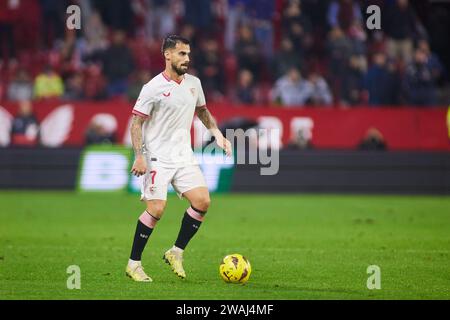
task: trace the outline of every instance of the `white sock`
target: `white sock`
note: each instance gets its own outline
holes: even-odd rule
[[[128,264],[130,265],[135,264],[139,264],[140,266],[141,262],[142,261],[137,261],[130,259],[129,260]]]
[[[179,248],[174,245],[172,248],[173,251],[175,251],[175,253],[179,254],[183,254],[184,250],[180,248]]]

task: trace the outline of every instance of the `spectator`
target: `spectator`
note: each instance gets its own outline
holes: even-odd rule
[[[189,24],[184,24],[181,28],[180,32],[180,36],[184,37],[185,39],[189,40],[190,44],[190,47],[193,51],[198,49],[198,42],[197,29],[193,28],[195,27]]]
[[[125,42],[125,35],[124,31],[116,30],[113,35],[112,45],[107,49],[103,56],[103,71],[107,79],[108,83],[107,91],[109,96],[120,95],[126,93],[127,89],[127,79],[133,70],[134,64],[131,51],[130,51]]]
[[[224,88],[223,86],[224,82],[223,61],[217,40],[210,38],[204,40],[201,45],[200,51],[195,59],[196,63],[196,67],[199,77],[202,78],[204,91],[213,98],[217,96],[222,96],[224,92]]]
[[[35,54],[43,50],[42,43],[45,37],[42,28],[44,23],[41,10],[41,1],[25,0],[5,0],[14,6],[18,5],[16,13],[12,15],[8,14],[9,16],[14,17],[14,28],[15,51],[19,54],[17,62],[23,63],[23,54],[31,51]],[[2,37],[0,34],[0,40]]]
[[[358,21],[355,21],[352,25],[348,31],[348,35],[350,40],[352,44],[352,52],[355,54],[362,55],[366,55],[367,51],[367,35],[362,24]]]
[[[114,135],[111,134],[106,132],[105,131],[102,126],[92,123],[94,124],[90,124],[88,129],[86,133],[86,145],[99,144],[113,144],[115,141]]]
[[[34,87],[34,96],[39,99],[42,98],[46,98],[59,97],[63,95],[64,91],[64,85],[63,81],[59,75],[51,68],[48,64],[44,69],[44,71],[37,76],[35,80]]]
[[[328,35],[327,47],[331,62],[335,62],[337,64],[341,64],[342,61],[348,58],[348,57],[353,51],[353,46],[350,38],[344,33],[343,29],[338,27],[334,27],[336,28],[331,29]]]
[[[152,77],[150,72],[146,70],[141,70],[137,72],[137,73],[134,77],[129,86],[127,94],[128,98],[128,100],[134,102],[136,101],[143,86],[144,85],[151,80]]]
[[[46,48],[52,48],[54,41],[64,38],[65,22],[65,17],[66,10],[69,5],[69,0],[41,0],[40,3],[41,3],[43,28],[42,33],[44,36]]]
[[[86,135],[86,139],[85,143],[86,145],[101,144],[111,144],[115,143],[115,139],[114,135],[105,131],[103,127],[97,124],[94,123],[89,125]]]
[[[236,45],[235,51],[237,56],[238,63],[239,69],[246,69],[250,70],[255,77],[256,82],[260,80],[260,76],[262,65],[262,60],[260,48],[257,42],[254,37],[252,29],[248,26],[241,26],[239,33],[239,39]]]
[[[340,95],[340,103],[343,105],[356,105],[362,102],[363,85],[364,76],[366,72],[367,68],[367,64],[365,56],[357,55],[351,55],[346,64],[346,70],[342,76],[342,79]]]
[[[85,79],[84,84],[84,92],[86,99],[102,100],[107,98],[106,87],[106,81],[105,77],[101,74],[101,68],[96,64],[90,64],[85,68],[84,79]]]
[[[19,103],[18,114],[13,120],[11,130],[11,144],[15,146],[35,146],[38,144],[39,134],[39,125],[37,120],[33,113],[31,102],[27,100],[27,101],[24,100]]]
[[[112,115],[108,114],[96,114],[91,121],[86,132],[85,139],[86,145],[97,144],[112,144],[116,143],[116,139],[117,121]]]
[[[81,72],[77,72],[71,76],[67,79],[65,87],[66,89],[63,98],[67,100],[81,100],[85,99],[84,86],[84,78],[82,73]]]
[[[365,136],[358,146],[358,149],[361,150],[378,151],[382,151],[387,149],[386,141],[385,141],[383,136],[379,130],[377,128],[371,127],[367,131]]]
[[[403,77],[414,56],[412,44],[417,41],[417,47],[426,53],[428,65],[436,88],[436,94],[445,103],[448,79],[443,66],[448,64],[445,60],[448,46],[441,32],[447,24],[446,11],[406,0],[376,0],[369,3],[359,0],[199,0],[112,0],[108,2],[101,0],[0,0],[0,95],[9,99],[8,87],[15,91],[16,83],[10,85],[18,64],[34,76],[47,62],[54,68],[67,86],[65,99],[102,99],[110,96],[127,94],[129,77],[135,69],[159,72],[164,60],[160,53],[160,39],[170,33],[180,34],[191,40],[192,74],[204,79],[205,90],[213,93],[209,98],[218,101],[229,91],[233,99],[238,99],[237,71],[245,69],[253,75],[256,103],[268,103],[275,80],[281,78],[293,67],[302,71],[315,69],[326,76],[335,102],[350,104],[363,103],[380,104],[407,101],[399,94],[393,94],[395,85],[389,89],[387,83],[395,82],[390,77]],[[368,32],[362,14],[371,3],[382,7],[381,30]],[[82,8],[82,30],[65,29],[66,7],[73,2]],[[385,52],[388,60],[383,67],[373,66],[366,77],[363,59],[375,52]],[[214,39],[217,49],[203,51],[204,39]],[[380,76],[388,81],[375,86]],[[427,40],[430,36],[433,44],[432,53]],[[422,19],[426,24],[429,36],[420,22]],[[80,77],[84,78],[83,91],[80,86]],[[305,103],[317,104],[313,98]],[[15,99],[29,99],[26,95]],[[122,30],[122,36],[113,30]],[[251,101],[251,95],[242,100]],[[200,63],[201,58],[208,62]],[[417,17],[414,10],[419,10]],[[406,89],[397,92],[405,93]]]
[[[251,104],[255,103],[255,88],[253,82],[253,77],[252,73],[248,70],[244,69],[239,72],[236,90],[235,99],[235,103],[240,104]]]
[[[80,39],[81,57],[84,61],[88,61],[91,56],[96,56],[100,52],[106,50],[108,45],[107,34],[107,30],[98,11],[94,11],[89,17],[85,27],[83,29],[84,37]]]
[[[184,17],[186,22],[201,30],[210,30],[213,25],[212,4],[210,0],[194,0],[196,1],[188,0],[183,0],[184,2],[185,13]]]
[[[310,99],[310,104],[320,106],[327,106],[331,105],[332,101],[332,95],[328,85],[324,78],[316,72],[311,72],[308,79],[312,87],[312,91]]]
[[[383,52],[374,53],[373,62],[364,78],[364,89],[367,90],[368,94],[369,105],[375,106],[378,105],[394,105],[398,103],[398,97],[399,88],[398,84],[400,80],[392,68],[388,65],[386,56]]]
[[[291,68],[286,75],[277,80],[271,94],[272,97],[272,101],[279,103],[286,107],[303,106],[311,97],[313,92],[313,88],[310,82],[303,79],[299,70],[295,68]]]
[[[16,49],[14,41],[14,37],[13,28],[15,24],[18,13],[20,3],[18,1],[0,0],[0,48],[2,48],[5,43],[7,54],[8,59],[15,60],[16,58]],[[0,50],[0,63],[3,57],[3,50]]]
[[[382,31],[378,30],[376,30],[371,32],[371,37],[370,42],[367,43],[367,51],[372,54],[376,52],[387,52],[386,46],[385,36]],[[392,60],[394,59],[389,59]]]
[[[307,130],[303,128],[300,128],[295,131],[294,136],[294,137],[291,142],[290,142],[286,145],[285,149],[290,150],[310,150],[314,148],[311,141],[311,133]]]
[[[116,0],[112,1],[94,0],[94,10],[100,12],[102,19],[106,25],[110,28],[114,30],[124,30],[127,34],[132,34],[134,25],[132,19],[133,19],[132,8],[132,1],[128,0]],[[54,0],[57,1],[61,0]]]
[[[58,67],[59,73],[64,80],[66,80],[72,74],[80,70],[81,68],[81,56],[77,45],[76,30],[67,29],[66,32],[65,37],[63,42],[58,41],[57,46],[60,60],[59,63],[60,63]]]
[[[20,69],[17,73],[15,79],[9,84],[8,91],[8,99],[12,101],[32,100],[33,94],[33,84],[31,80],[29,75],[25,69]]]
[[[225,37],[224,41],[226,50],[231,52],[235,48],[236,38],[237,29],[239,25],[245,25],[249,23],[248,18],[246,12],[248,5],[249,0],[228,0],[227,13],[226,18]]]
[[[344,76],[347,71],[347,65],[348,57],[352,54],[353,50],[352,44],[350,40],[343,31],[338,27],[334,27],[329,33],[327,43],[327,48],[329,59],[329,70],[331,77],[332,82],[332,86],[336,92],[340,86],[341,80]]]
[[[153,41],[163,38],[169,34],[174,33],[176,29],[176,16],[174,11],[172,7],[174,6],[174,1],[160,0],[151,0],[150,3],[151,4],[150,9],[144,10],[145,17],[146,21],[146,34],[149,39]]]
[[[417,45],[419,49],[423,51],[427,56],[427,64],[431,71],[432,72],[432,76],[435,81],[438,81],[443,77],[444,73],[444,68],[438,56],[432,52],[431,52],[429,44],[427,40],[423,39],[422,39],[420,40],[419,40]]]
[[[416,26],[415,17],[413,12],[409,5],[409,0],[396,0],[394,4],[387,6],[385,15],[383,13],[383,28],[387,35],[387,50],[389,58],[400,59],[408,64],[411,61],[413,53],[413,41],[416,31]]]
[[[327,25],[327,17],[326,13],[329,7],[329,0],[324,1],[322,0],[301,0],[302,11],[308,13],[309,20],[314,21],[313,29],[318,30]]]
[[[416,49],[413,62],[409,64],[406,70],[404,82],[404,88],[407,102],[412,105],[434,105],[436,102],[436,87],[431,68],[430,67],[427,62],[427,53],[420,49]]]
[[[282,40],[280,49],[277,53],[275,57],[273,62],[274,76],[278,78],[285,74],[289,69],[294,68],[302,69],[303,65],[302,57],[300,53],[295,51],[291,40],[287,37]]]
[[[273,38],[274,34],[272,22],[273,18],[275,15],[275,1],[271,0],[248,0],[249,15],[253,27],[255,38],[259,44],[261,48],[263,56],[268,60],[272,58],[273,54]]]
[[[355,21],[362,22],[362,18],[361,9],[358,3],[352,0],[335,0],[329,5],[327,16],[330,27],[334,28],[338,27],[344,30],[346,33]]]
[[[312,25],[309,17],[304,14],[302,10],[301,3],[299,0],[294,0],[289,3],[284,13],[283,22],[283,29],[284,33],[292,42],[296,53],[303,57],[306,51],[311,47],[312,43]]]

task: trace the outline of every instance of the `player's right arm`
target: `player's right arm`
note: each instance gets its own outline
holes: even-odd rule
[[[142,134],[142,126],[146,119],[141,116],[133,114],[132,119],[131,127],[130,129],[132,144],[134,150],[135,156],[135,160],[132,167],[131,172],[136,176],[140,176],[146,173],[147,167],[145,156],[145,147],[143,143]]]
[[[130,129],[132,144],[135,155],[135,159],[131,171],[136,176],[140,176],[146,173],[147,169],[147,163],[145,155],[146,150],[145,145],[143,142],[143,123],[150,117],[155,101],[154,87],[149,83],[144,85],[133,109],[132,123]]]

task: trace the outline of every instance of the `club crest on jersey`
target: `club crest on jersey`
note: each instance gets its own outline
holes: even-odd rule
[[[190,88],[191,93],[194,97],[195,95],[195,88]]]

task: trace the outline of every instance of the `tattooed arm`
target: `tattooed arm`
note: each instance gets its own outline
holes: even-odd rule
[[[135,160],[131,170],[131,172],[136,176],[144,175],[147,169],[147,165],[145,157],[145,150],[142,138],[142,126],[146,119],[136,115],[132,115],[132,122],[130,130],[132,143],[135,155]]]
[[[206,106],[202,107],[197,107],[196,110],[198,118],[200,119],[207,129],[209,129],[211,133],[215,138],[218,146],[222,148],[229,157],[232,152],[231,144],[222,134],[218,128],[216,122]]]

